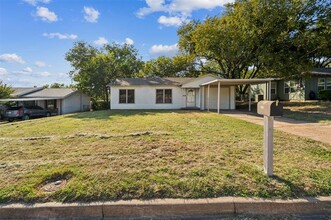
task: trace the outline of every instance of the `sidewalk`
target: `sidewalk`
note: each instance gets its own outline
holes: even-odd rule
[[[331,216],[331,197],[304,198],[291,200],[247,198],[233,197],[220,197],[222,198],[200,199],[167,199],[145,200],[138,200],[107,202],[85,203],[50,203],[28,204],[16,204],[0,205],[0,219],[95,219],[108,219],[112,218],[129,219],[127,218],[142,219],[158,218],[165,219],[173,218],[188,219],[188,218],[197,219],[210,217],[210,218],[230,216],[247,215],[267,215],[265,216],[299,215],[320,216],[323,220]]]
[[[331,144],[331,125],[329,124],[300,121],[283,117],[275,117],[274,126],[275,129],[299,136],[311,139],[329,144]],[[231,111],[221,111],[221,114],[247,121],[253,123],[258,124],[263,126],[263,116],[258,115],[254,113],[245,112],[236,110]]]

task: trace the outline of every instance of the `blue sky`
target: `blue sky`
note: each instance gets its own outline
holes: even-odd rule
[[[220,15],[224,10],[223,5],[233,0],[0,0],[0,80],[9,85],[18,87],[39,86],[56,82],[67,84],[73,83],[67,73],[71,68],[69,63],[64,59],[65,53],[72,47],[74,42],[82,40],[100,48],[104,43],[115,42],[121,44],[125,43],[133,44],[144,61],[161,56],[174,56],[178,50],[177,45],[178,37],[176,33],[179,25],[183,22],[193,19],[203,20],[207,16]]]

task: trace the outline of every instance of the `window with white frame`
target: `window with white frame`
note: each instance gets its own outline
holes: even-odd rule
[[[284,92],[285,94],[289,94],[290,92],[290,81],[284,81]]]
[[[326,78],[326,90],[331,90],[331,78]]]
[[[122,104],[133,104],[134,102],[135,97],[134,96],[134,89],[120,89],[119,92],[119,103]]]
[[[277,94],[277,83],[276,82],[272,82],[271,85],[271,94]]]
[[[325,79],[323,78],[318,78],[318,86],[317,84],[318,88],[318,91],[325,90]]]
[[[156,89],[156,103],[158,104],[169,103],[167,104],[172,103],[172,90],[170,89]]]
[[[299,82],[294,80],[290,80],[292,81],[285,81],[284,84],[284,92],[285,94],[294,93],[296,92],[299,86]]]

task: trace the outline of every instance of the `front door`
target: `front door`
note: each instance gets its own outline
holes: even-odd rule
[[[195,102],[195,90],[193,89],[188,89],[187,92],[187,107],[196,107]]]

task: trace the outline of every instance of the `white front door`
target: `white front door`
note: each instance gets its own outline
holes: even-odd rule
[[[195,102],[195,90],[193,89],[188,89],[187,92],[186,96],[187,98],[187,107],[196,107]]]

